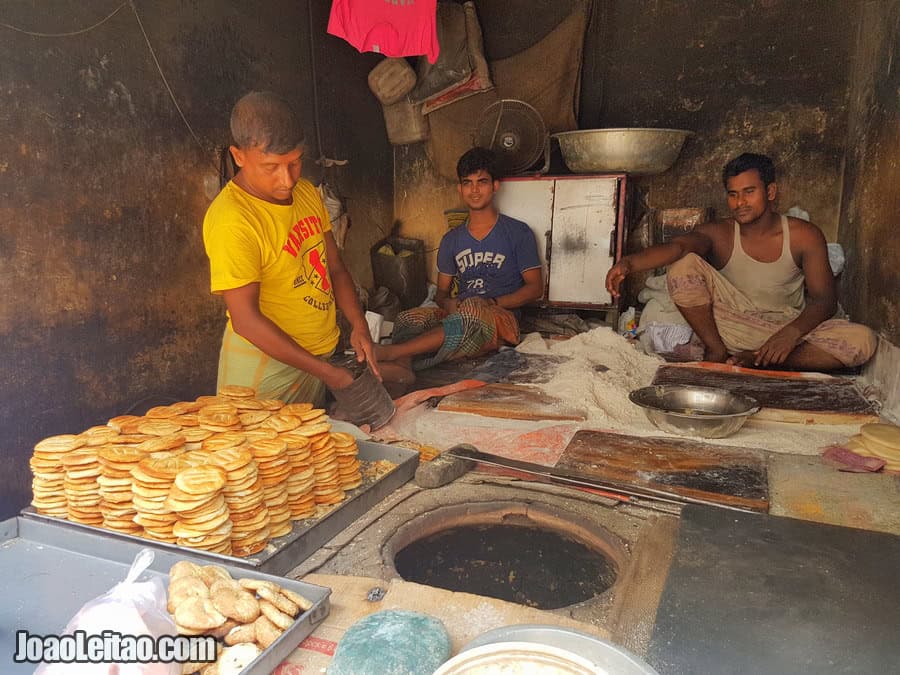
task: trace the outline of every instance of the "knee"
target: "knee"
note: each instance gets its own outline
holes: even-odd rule
[[[689,253],[668,266],[667,271],[667,281],[673,278],[677,278],[689,274],[695,274],[702,269],[703,265],[707,264],[703,258],[694,253]]]
[[[395,325],[399,323],[400,324],[404,324],[411,323],[415,314],[414,310],[404,310],[397,314],[394,320]]]
[[[710,281],[709,272],[712,268],[704,259],[693,253],[689,253],[668,266],[666,278],[667,289],[671,298],[676,304],[692,306],[698,304],[704,304],[709,302],[709,289]],[[699,291],[703,297],[698,300],[695,296]]]
[[[871,329],[861,324],[845,323],[840,333],[833,336],[833,340],[839,348],[839,352],[833,352],[845,367],[855,367],[863,365],[871,359],[877,349],[878,337]]]

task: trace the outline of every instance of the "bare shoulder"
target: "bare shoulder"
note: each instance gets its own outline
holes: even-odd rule
[[[824,234],[820,228],[811,222],[801,219],[792,217],[788,217],[788,223],[792,242],[795,242],[804,248],[825,246],[825,238]]]
[[[695,227],[693,231],[699,234],[704,235],[715,242],[722,241],[730,241],[733,237],[734,225],[731,219],[718,220],[700,224]]]

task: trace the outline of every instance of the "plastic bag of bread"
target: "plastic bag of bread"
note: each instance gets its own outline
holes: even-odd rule
[[[76,631],[84,631],[86,636],[102,636],[105,630],[125,636],[149,636],[155,640],[163,636],[178,636],[178,631],[166,608],[166,586],[160,577],[154,577],[146,581],[138,581],[139,576],[153,563],[154,553],[149,549],[142,549],[136,557],[124,581],[117,584],[106,593],[86,603],[69,622],[63,631],[62,635],[76,635]],[[165,663],[157,661],[144,663],[117,663],[113,662],[91,663],[42,663],[35,672],[35,675],[137,675],[180,675],[183,667],[178,663]]]

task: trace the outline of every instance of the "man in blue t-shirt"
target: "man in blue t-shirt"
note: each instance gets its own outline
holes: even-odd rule
[[[495,156],[490,150],[476,147],[463,154],[457,165],[459,193],[469,212],[466,222],[443,236],[438,253],[437,308],[415,308],[401,313],[395,322],[392,345],[376,345],[376,354],[385,380],[407,384],[414,382],[413,372],[444,361],[469,357],[495,350],[503,344],[517,344],[519,340],[518,308],[540,298],[543,293],[541,266],[533,233],[525,223],[499,213],[492,200],[500,185]],[[459,284],[456,298],[449,297],[454,278]]]

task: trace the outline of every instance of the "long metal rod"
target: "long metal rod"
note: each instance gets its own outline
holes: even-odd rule
[[[475,461],[483,464],[520,471],[532,475],[544,477],[556,482],[622,493],[629,496],[636,497],[679,505],[689,503],[709,506],[753,514],[752,510],[687,496],[670,493],[646,487],[637,487],[592,479],[579,475],[533,463],[510,459],[478,451],[467,449],[463,452],[454,452],[452,448],[443,454],[450,457],[462,460]]]

